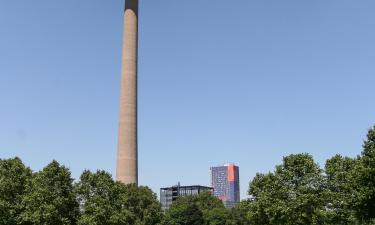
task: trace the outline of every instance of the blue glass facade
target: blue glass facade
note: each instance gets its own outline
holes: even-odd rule
[[[214,189],[214,195],[223,201],[224,205],[229,208],[233,207],[237,203],[240,201],[239,175],[239,167],[232,164],[227,165],[215,167],[211,167],[211,184]]]

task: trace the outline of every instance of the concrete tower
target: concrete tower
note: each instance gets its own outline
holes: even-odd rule
[[[122,62],[121,91],[120,102],[120,115],[119,122],[118,143],[117,158],[116,179],[126,184],[134,183],[138,184],[137,137],[137,68],[138,36],[138,0],[126,0],[124,15],[124,28],[123,39]]]

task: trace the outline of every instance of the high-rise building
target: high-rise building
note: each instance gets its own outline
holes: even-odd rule
[[[181,186],[179,183],[178,185],[170,187],[162,188],[160,190],[160,200],[162,207],[163,210],[168,210],[172,204],[178,197],[185,196],[190,196],[197,195],[203,192],[208,191],[212,193],[213,192],[213,188],[204,186],[197,185],[189,186]]]
[[[233,164],[227,164],[223,166],[212,167],[210,168],[211,174],[211,184],[214,190],[214,196],[222,200],[224,204],[227,208],[231,208],[235,206],[240,200],[239,174],[239,167]]]

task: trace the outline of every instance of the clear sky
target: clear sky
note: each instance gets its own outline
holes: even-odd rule
[[[183,184],[209,184],[209,167],[232,161],[240,166],[241,192],[244,198],[249,182],[256,173],[270,171],[288,154],[306,152],[311,153],[322,167],[326,159],[337,153],[353,157],[359,154],[368,128],[375,124],[375,0],[369,0],[188,0],[140,0],[139,79],[139,167],[140,184],[149,186],[156,192],[163,186],[174,185],[179,181]],[[34,170],[38,170],[54,159],[68,166],[76,179],[84,169],[104,169],[114,174],[117,139],[122,28],[123,0],[82,0],[0,0],[0,158],[19,156]]]

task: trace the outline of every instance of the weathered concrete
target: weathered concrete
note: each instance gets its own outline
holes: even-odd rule
[[[126,0],[125,6],[124,19],[123,47],[122,54],[122,72],[121,85],[120,108],[119,128],[118,137],[117,167],[116,170],[116,179],[126,184],[133,183],[138,183],[138,168],[137,135],[137,70],[138,40],[138,0]]]

